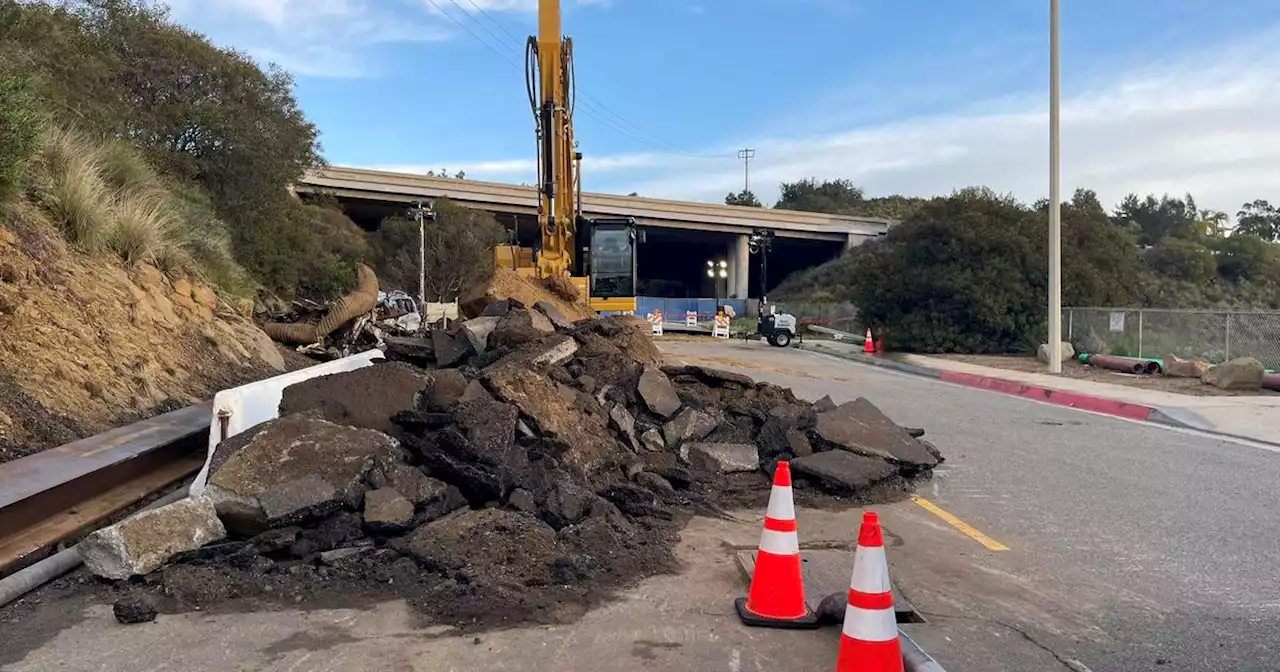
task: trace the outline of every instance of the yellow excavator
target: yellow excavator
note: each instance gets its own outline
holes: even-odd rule
[[[561,35],[561,0],[539,0],[539,34],[528,39],[526,55],[526,82],[536,127],[539,205],[537,215],[541,238],[534,249],[502,244],[494,250],[497,264],[537,278],[567,277],[597,312],[632,313],[636,310],[636,250],[639,234],[634,217],[586,218],[581,211],[581,155],[575,148],[573,122],[575,95],[572,39]]]

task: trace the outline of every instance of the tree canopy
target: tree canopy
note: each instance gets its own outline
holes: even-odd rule
[[[857,307],[866,325],[886,328],[886,342],[899,349],[935,352],[1011,352],[1031,349],[1044,340],[1047,297],[1047,200],[1028,207],[984,188],[969,188],[945,198],[934,198],[915,208],[882,239],[865,244],[827,264],[792,275],[774,293],[780,299],[851,302]],[[1065,306],[1137,306],[1195,308],[1213,306],[1280,307],[1280,245],[1268,242],[1273,212],[1264,200],[1246,204],[1233,235],[1224,236],[1221,213],[1197,209],[1194,198],[1128,196],[1109,214],[1093,191],[1080,189],[1061,207],[1062,227],[1063,301]],[[859,191],[846,184],[838,192],[850,197]],[[831,201],[808,201],[827,208]]]
[[[294,96],[292,76],[276,66],[260,67],[245,53],[215,46],[204,37],[172,22],[165,6],[145,0],[70,0],[35,2],[0,0],[0,73],[16,73],[29,80],[29,92],[49,124],[136,147],[148,163],[172,183],[195,185],[205,191],[216,214],[227,222],[238,259],[270,290],[290,293],[298,287],[332,287],[341,277],[351,277],[351,261],[312,254],[319,244],[303,244],[309,236],[324,238],[332,232],[310,230],[317,217],[289,195],[286,188],[308,169],[322,164],[317,128],[305,117]]]
[[[752,191],[746,189],[737,193],[731,193],[726,196],[725,203],[729,205],[756,207],[763,207],[763,205]]]

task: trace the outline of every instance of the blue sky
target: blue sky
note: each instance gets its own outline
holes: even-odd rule
[[[929,195],[979,183],[1030,201],[1047,195],[1047,0],[565,0],[565,30],[575,41],[580,103],[576,120],[589,190],[714,201],[743,184],[736,148],[755,147],[752,188],[767,202],[776,198],[778,182],[808,177],[852,179],[872,192]],[[227,45],[280,64],[296,74],[298,99],[321,130],[326,157],[334,164],[407,170],[464,169],[471,178],[511,182],[532,181],[534,140],[523,76],[523,39],[536,31],[536,0],[169,0],[176,19]],[[1280,197],[1280,7],[1274,0],[1063,0],[1064,186],[1088,186],[1112,203],[1129,191],[1192,192],[1204,206],[1235,212],[1244,200]]]

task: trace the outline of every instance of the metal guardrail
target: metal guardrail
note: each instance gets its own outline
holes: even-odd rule
[[[1170,353],[1185,359],[1199,358],[1215,364],[1239,357],[1254,357],[1271,369],[1280,368],[1280,312],[1087,307],[1069,307],[1062,312],[1065,337],[1079,351],[1138,357],[1162,357]]]

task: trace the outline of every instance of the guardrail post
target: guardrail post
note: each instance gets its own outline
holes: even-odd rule
[[[1228,361],[1231,359],[1230,355],[1231,339],[1232,313],[1228,312],[1226,315],[1225,340],[1224,361]]]
[[[1138,312],[1138,357],[1143,359],[1144,355],[1143,351],[1144,331],[1144,315],[1143,310],[1139,309]]]

